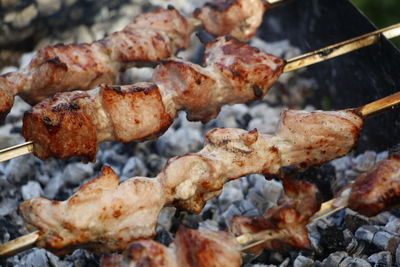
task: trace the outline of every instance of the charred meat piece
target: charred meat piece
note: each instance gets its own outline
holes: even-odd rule
[[[99,142],[117,140],[121,142],[129,142],[153,137],[164,132],[172,124],[172,119],[165,110],[158,87],[151,83],[139,83],[134,85],[111,87],[103,85],[96,89],[85,92],[81,91],[62,93],[57,94],[53,97],[38,104],[31,110],[25,113],[24,118],[23,136],[28,140],[35,140],[35,155],[44,159],[50,157],[67,158],[73,156],[77,156],[86,160],[94,160]]]
[[[168,60],[156,68],[153,78],[153,83],[142,83],[126,86],[109,86],[103,85],[98,88],[85,92],[76,92],[60,93],[53,97],[40,103],[24,115],[23,137],[27,140],[35,141],[35,155],[43,159],[51,157],[66,158],[75,156],[94,161],[98,144],[105,141],[112,141],[131,142],[155,137],[163,133],[169,126],[179,110],[187,110],[189,120],[195,120],[208,121],[216,116],[223,105],[247,102],[262,97],[276,80],[282,71],[284,64],[282,59],[263,53],[248,45],[231,38],[222,37],[206,45],[205,62],[207,66],[203,67],[177,59]]]
[[[193,14],[197,19],[201,20],[206,31],[215,35],[231,35],[240,40],[245,41],[254,36],[263,19],[263,16],[268,7],[264,0],[216,0],[205,5],[204,7],[196,9]]]
[[[103,257],[102,262],[102,266],[106,267],[119,266],[154,266],[177,267],[185,267],[192,266],[207,267],[211,266],[218,267],[233,266],[241,267],[242,257],[240,247],[233,236],[226,232],[221,231],[201,230],[194,230],[183,227],[180,227],[176,235],[174,242],[168,247],[151,240],[140,240],[129,245],[123,256],[115,256],[115,255]]]
[[[174,55],[178,51],[186,48],[189,44],[190,35],[194,29],[192,24],[175,9],[161,9],[137,16],[134,20],[121,31],[116,32],[101,40],[88,44],[77,44],[49,46],[39,50],[28,66],[22,68],[18,71],[0,76],[0,113],[7,114],[13,103],[12,99],[14,95],[18,94],[26,101],[31,104],[35,104],[44,99],[53,95],[58,92],[63,92],[75,90],[89,90],[103,83],[116,84],[118,72],[129,67],[136,62],[156,62]]]
[[[392,209],[400,206],[400,153],[398,152],[391,155],[386,159],[377,163],[372,170],[357,177],[351,186],[350,189],[348,201],[348,207],[353,210],[367,216],[373,216],[383,211]]]
[[[311,246],[306,226],[309,222],[309,219],[319,210],[321,203],[319,192],[316,186],[305,181],[295,181],[288,179],[284,179],[284,183],[285,195],[279,200],[278,205],[267,210],[264,215],[252,218],[250,217],[237,216],[232,219],[231,231],[237,236],[247,233],[256,233],[265,230],[271,230],[281,235],[277,238],[263,243],[250,249],[249,252],[254,253],[260,253],[261,249],[280,250],[285,250],[289,248],[305,249],[309,249]]]

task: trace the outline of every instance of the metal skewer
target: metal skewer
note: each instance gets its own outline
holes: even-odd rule
[[[321,49],[298,56],[288,60],[284,70],[286,72],[304,67],[323,61],[345,54],[376,43],[383,36],[389,39],[400,36],[400,23],[369,33],[332,45],[326,47]]]
[[[388,109],[394,108],[399,105],[400,105],[400,92],[391,95],[373,102],[358,108],[356,110],[362,117],[367,118],[371,116],[384,111]]]
[[[29,141],[22,144],[17,145],[7,148],[0,150],[0,162],[6,161],[10,159],[18,157],[23,155],[33,153],[34,151],[33,141]]]
[[[288,60],[284,70],[286,72],[297,69],[326,60],[376,43],[381,37],[382,35],[389,39],[400,36],[400,23],[399,23],[380,30],[375,31],[349,40],[323,48]],[[34,143],[30,141],[21,144],[0,150],[0,162],[6,161],[13,158],[34,152]],[[396,103],[387,105],[387,109],[398,104],[398,100]],[[373,110],[374,106],[370,106],[364,110],[367,113],[369,109]],[[274,2],[284,1],[282,0],[270,0]],[[384,103],[377,103],[378,106]]]

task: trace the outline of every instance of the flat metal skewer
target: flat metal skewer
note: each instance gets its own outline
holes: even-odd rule
[[[336,44],[287,60],[287,63],[283,71],[286,72],[297,69],[326,60],[376,43],[381,37],[382,35],[388,38],[392,38],[400,36],[400,23],[358,37]],[[34,143],[30,141],[25,143],[0,150],[0,162],[6,161],[13,158],[34,152]]]

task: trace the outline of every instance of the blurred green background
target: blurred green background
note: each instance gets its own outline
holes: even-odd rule
[[[350,0],[379,28],[381,28],[389,26],[393,24],[400,23],[400,0]],[[394,39],[391,41],[400,48],[400,38],[398,37]]]

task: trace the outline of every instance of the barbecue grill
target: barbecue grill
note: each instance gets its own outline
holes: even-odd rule
[[[308,67],[304,74],[315,79],[318,85],[316,91],[304,102],[322,109],[338,109],[361,105],[377,98],[399,91],[400,81],[397,74],[400,67],[400,52],[391,42],[383,39],[376,44],[351,53],[345,56],[336,58]],[[302,53],[313,50],[374,30],[375,26],[349,1],[345,0],[327,1],[322,0],[314,1],[301,0],[291,2],[275,8],[267,13],[263,24],[260,28],[260,37],[265,40],[270,41],[289,39],[292,44],[301,49]],[[364,151],[368,149],[381,151],[400,142],[395,137],[400,135],[400,117],[395,111],[371,120],[366,126],[358,146],[358,151]]]
[[[338,58],[332,59],[307,68],[300,76],[315,80],[316,89],[306,96],[302,105],[309,104],[321,109],[339,109],[359,106],[398,91],[400,87],[400,80],[397,75],[400,69],[400,53],[389,41],[380,40],[377,44]],[[268,42],[272,42],[284,39],[289,40],[291,45],[299,48],[302,53],[317,49],[324,46],[351,38],[375,30],[374,26],[347,0],[330,1],[326,0],[293,0],[267,12],[258,36]],[[355,154],[361,153],[367,150],[382,151],[386,150],[399,142],[400,118],[397,112],[389,112],[368,121],[364,130]],[[290,264],[287,260],[291,253],[264,252],[260,257],[253,259],[253,263],[277,263]],[[15,264],[21,260],[20,265],[27,261],[30,257],[35,259],[35,263],[41,265],[37,255],[47,255],[48,259],[42,261],[57,260],[48,254],[40,254],[36,251],[8,261],[8,264]],[[326,165],[320,170],[314,170],[302,175],[312,177],[334,175],[331,165]],[[173,219],[179,223],[183,222],[190,226],[198,224],[193,215],[177,214],[178,218]],[[71,261],[81,259],[88,263],[92,260],[99,261],[95,256],[82,252],[78,252],[82,254],[72,256]],[[325,236],[332,238],[343,225],[338,223],[338,227],[335,231],[329,228],[323,229]],[[337,221],[350,220],[351,216],[342,212],[336,219]],[[311,262],[296,256],[292,256],[292,260],[298,258],[297,264],[303,260],[305,265]],[[2,234],[8,233],[6,228],[13,228],[6,225],[6,221],[2,220],[3,227]],[[167,237],[162,237],[162,231],[157,240],[166,241]],[[15,229],[9,232],[13,238],[17,236]],[[379,251],[371,249],[371,253],[363,252],[368,256]],[[135,145],[131,145],[126,148],[118,148],[136,150]],[[360,220],[365,219],[353,214],[354,220]],[[99,170],[100,163],[92,166]],[[104,147],[117,148],[108,144]],[[322,255],[316,257],[322,261]],[[20,181],[21,186],[27,181]],[[57,198],[66,197],[58,194]],[[119,163],[107,162],[112,165]],[[203,214],[204,218],[211,217]],[[114,153],[118,158],[118,151]],[[9,165],[3,163],[4,168]],[[321,242],[328,246],[328,242]],[[340,249],[341,244],[335,246]],[[332,252],[331,247],[327,251]],[[397,256],[392,254],[393,259]],[[335,248],[334,244],[329,246]],[[279,88],[274,89],[279,92]]]

